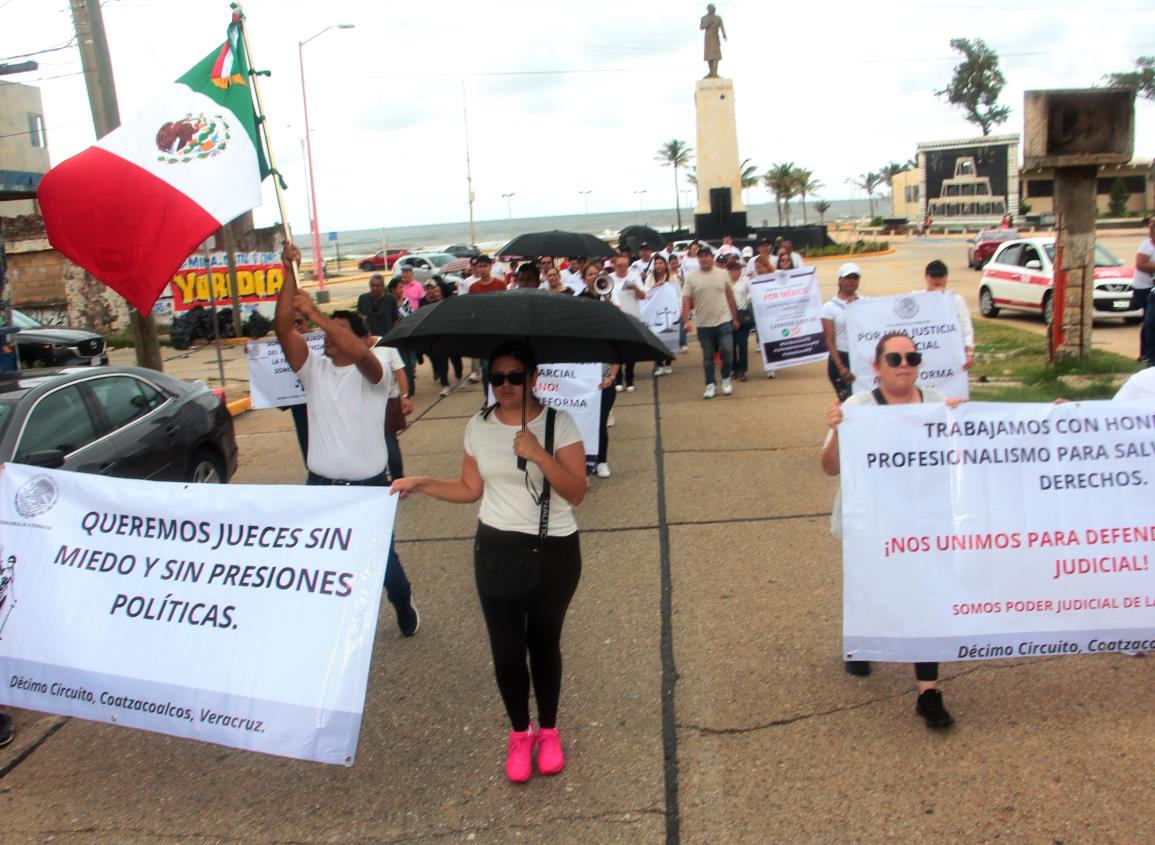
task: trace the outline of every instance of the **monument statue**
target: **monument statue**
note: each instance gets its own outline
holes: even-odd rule
[[[722,18],[716,14],[716,7],[711,3],[707,7],[707,14],[702,17],[700,23],[700,29],[705,31],[704,42],[704,59],[708,65],[709,71],[706,78],[718,78],[717,68],[718,62],[722,59],[719,34],[722,40],[728,40],[726,34]]]

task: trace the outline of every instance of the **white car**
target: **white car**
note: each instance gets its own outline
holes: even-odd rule
[[[461,267],[468,267],[468,259],[459,259],[452,254],[439,252],[410,254],[397,259],[392,268],[392,277],[399,277],[402,270],[408,268],[413,269],[415,278],[422,283],[430,279],[456,284],[461,280]]]
[[[983,269],[979,292],[979,310],[984,317],[993,318],[1003,309],[1038,312],[1049,325],[1052,320],[1055,238],[1031,238],[1010,241],[1000,246]],[[1094,274],[1093,315],[1095,319],[1120,318],[1136,322],[1142,318],[1142,311],[1131,307],[1132,298],[1131,284],[1134,271],[1100,245],[1096,245]]]

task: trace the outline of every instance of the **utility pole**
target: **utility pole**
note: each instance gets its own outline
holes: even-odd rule
[[[88,92],[95,131],[99,139],[121,125],[110,59],[99,0],[70,0],[71,9]],[[130,318],[138,366],[164,371],[153,314],[142,314],[131,307]]]

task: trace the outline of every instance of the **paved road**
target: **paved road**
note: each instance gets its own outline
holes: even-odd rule
[[[620,398],[610,447],[611,479],[597,480],[580,512],[585,572],[567,624],[561,728],[568,741],[569,767],[563,775],[513,789],[502,776],[504,729],[468,562],[475,510],[417,498],[401,504],[399,547],[423,614],[423,628],[412,641],[400,638],[387,605],[380,621],[357,764],[350,770],[296,762],[75,720],[17,712],[18,740],[0,753],[0,841],[7,843],[507,843],[759,843],[916,841],[1077,843],[1149,841],[1150,750],[1155,721],[1148,701],[1155,661],[1105,655],[945,665],[946,701],[959,722],[951,732],[931,734],[913,714],[914,680],[908,666],[882,666],[869,678],[852,678],[840,668],[840,551],[827,530],[834,483],[818,471],[817,454],[831,392],[818,365],[738,385],[734,396],[702,402],[700,370],[693,350],[669,376]],[[435,401],[427,378],[419,384],[419,419],[402,438],[408,472],[448,476],[460,466],[462,427],[481,399],[477,389]],[[303,474],[287,414],[264,410],[238,418],[242,463],[237,483],[299,483]],[[918,243],[895,256],[863,261],[864,286],[874,291],[917,287],[912,269],[958,245]],[[972,285],[959,258],[947,258],[963,285]]]

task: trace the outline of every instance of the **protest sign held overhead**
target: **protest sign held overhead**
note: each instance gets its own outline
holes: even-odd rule
[[[910,335],[923,358],[918,379],[918,386],[935,388],[948,397],[969,397],[969,382],[965,366],[966,353],[955,307],[950,295],[934,292],[918,292],[894,296],[860,298],[846,308],[847,330],[850,356],[849,367],[855,377],[851,385],[854,393],[870,391],[879,385],[873,370],[875,348],[882,336],[890,332],[900,331]]]
[[[397,498],[378,488],[331,487],[320,497],[314,487],[218,486],[207,496],[203,485],[140,481],[6,464],[0,470],[3,575],[8,582],[0,621],[0,672],[6,680],[6,704],[300,759],[351,766],[355,755],[378,611]]]
[[[1111,652],[1155,649],[1155,525],[1150,510],[1150,489],[1155,480],[1155,415],[1149,406],[1122,402],[1092,402],[1057,405],[967,403],[952,411],[945,404],[847,407],[839,429],[844,543],[844,651],[848,660],[935,661]]]
[[[287,361],[280,343],[274,339],[260,339],[246,342],[246,355],[250,384],[250,396],[253,410],[275,407],[285,407],[305,403],[306,398],[303,386]],[[311,350],[317,354],[323,354],[325,337],[324,332],[312,332],[305,336]]]
[[[804,267],[754,277],[750,282],[750,295],[758,341],[766,372],[824,360],[827,354],[821,320],[821,305],[815,268]]]

